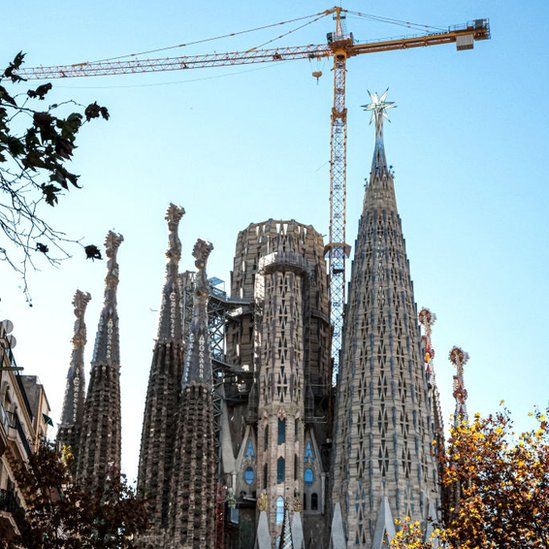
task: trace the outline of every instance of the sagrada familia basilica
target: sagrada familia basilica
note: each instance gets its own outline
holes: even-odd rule
[[[360,548],[382,549],[395,534],[395,519],[408,516],[423,523],[427,535],[443,510],[440,471],[432,448],[443,444],[443,426],[432,361],[431,328],[434,316],[425,308],[418,315],[395,193],[393,174],[387,163],[383,137],[383,120],[392,104],[374,93],[369,109],[375,123],[375,145],[354,252],[337,383],[332,385],[330,298],[322,235],[311,226],[292,220],[269,220],[248,225],[237,237],[229,293],[221,290],[215,278],[207,278],[207,263],[214,246],[200,239],[194,246],[195,271],[180,272],[181,245],[177,230],[185,210],[171,203],[166,213],[169,241],[158,331],[152,355],[144,412],[137,485],[138,495],[148,500],[152,527],[139,541],[141,548]],[[98,326],[88,387],[86,393],[83,352],[86,341],[85,311],[90,295],[77,290],[74,301],[76,319],[72,353],[58,442],[71,447],[76,459],[75,475],[87,486],[100,489],[110,474],[120,469],[121,432],[120,409],[120,347],[116,294],[120,276],[116,253],[124,238],[110,231],[106,240],[107,269],[104,303]],[[462,371],[466,355],[456,347],[452,359],[459,369],[454,381],[458,415],[466,415]]]

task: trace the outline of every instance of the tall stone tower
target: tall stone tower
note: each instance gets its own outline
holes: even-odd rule
[[[110,473],[120,471],[121,436],[119,331],[116,294],[119,280],[119,272],[117,260],[117,251],[124,238],[110,230],[106,238],[107,274],[105,280],[105,288],[104,305],[100,317],[91,366],[90,380],[82,420],[76,474],[82,485],[91,491],[102,489],[106,478]]]
[[[86,326],[84,318],[87,305],[91,298],[90,294],[77,290],[73,299],[74,313],[76,317],[72,342],[73,347],[69,369],[67,375],[67,380],[61,419],[56,441],[59,448],[69,446],[76,460],[78,454],[78,437],[85,401],[85,381],[84,358],[84,349],[87,341],[86,336]]]
[[[251,387],[234,386],[226,387],[222,423],[222,462],[227,484],[236,496],[236,512],[231,514],[232,540],[233,547],[252,547],[255,539],[260,547],[275,545],[282,531],[285,507],[290,515],[294,542],[304,540],[319,548],[325,525],[326,477],[330,465],[327,443],[331,430],[330,401],[331,373],[329,308],[326,269],[322,237],[312,227],[295,222],[271,220],[251,225],[238,235],[231,284],[232,299],[243,303],[229,316],[227,330],[227,361],[242,371],[251,373]]]
[[[165,547],[196,549],[214,547],[215,533],[216,457],[212,395],[213,382],[208,323],[209,286],[206,273],[207,260],[213,247],[210,243],[198,239],[193,251],[197,270],[194,283],[193,310],[185,359],[178,415],[168,514],[168,541]]]
[[[163,546],[163,534],[167,524],[168,500],[172,468],[179,394],[184,356],[184,345],[182,331],[180,286],[178,280],[178,268],[181,255],[181,243],[178,236],[178,225],[184,213],[183,208],[170,204],[165,217],[168,224],[169,244],[167,252],[166,279],[162,295],[158,335],[154,348],[145,405],[142,434],[137,487],[139,496],[149,501],[151,527],[146,536],[147,541],[154,547]]]
[[[334,513],[332,540],[346,538],[346,546],[379,549],[394,532],[393,518],[409,516],[417,520],[426,519],[431,502],[438,508],[437,469],[431,451],[432,432],[426,378],[423,366],[420,334],[404,240],[396,204],[393,176],[387,165],[383,140],[383,117],[393,104],[385,101],[386,93],[379,97],[373,94],[371,104],[367,106],[375,123],[375,147],[369,182],[366,188],[353,265],[344,325],[344,338],[337,404],[333,495]]]

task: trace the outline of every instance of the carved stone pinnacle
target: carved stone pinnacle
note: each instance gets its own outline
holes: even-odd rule
[[[91,299],[91,295],[87,292],[83,292],[80,290],[76,290],[72,303],[74,307],[74,314],[78,319],[82,319],[84,316],[86,308],[88,303]]]
[[[106,253],[107,257],[114,259],[116,258],[117,251],[120,245],[124,240],[123,236],[121,234],[117,234],[112,231],[109,231],[106,237],[105,242]]]
[[[210,254],[213,249],[213,245],[209,242],[201,239],[198,239],[193,249],[193,256],[195,259],[195,265],[197,269],[202,270],[206,268],[207,261]]]

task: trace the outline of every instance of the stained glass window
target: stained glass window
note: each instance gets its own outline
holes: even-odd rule
[[[248,440],[244,456],[246,458],[254,458],[255,456],[255,454],[252,440]]]
[[[282,524],[284,517],[284,502],[283,497],[279,496],[276,501],[276,524]]]
[[[277,483],[283,483],[285,480],[285,461],[283,457],[279,457],[277,461]]]
[[[314,482],[314,474],[313,470],[309,467],[306,467],[304,473],[304,480],[305,484],[310,485]]]
[[[245,482],[249,485],[253,484],[255,480],[255,472],[253,468],[252,467],[248,467],[244,472],[244,478]]]
[[[286,433],[286,420],[284,419],[278,419],[278,443],[279,445],[285,443]]]

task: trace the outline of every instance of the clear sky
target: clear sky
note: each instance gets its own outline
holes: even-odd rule
[[[493,40],[477,43],[474,51],[456,52],[454,45],[363,56],[348,61],[348,241],[354,244],[365,180],[371,160],[374,132],[360,106],[367,102],[367,91],[390,89],[389,99],[398,103],[385,130],[387,155],[396,172],[396,187],[418,307],[429,306],[439,317],[434,329],[435,363],[445,417],[453,411],[449,349],[457,343],[472,355],[464,370],[471,412],[490,413],[503,398],[516,416],[519,427],[526,426],[526,414],[534,404],[545,405],[548,399],[549,265],[547,88],[549,73],[545,43],[549,10],[547,2],[398,0],[383,3],[349,0],[345,8],[443,27],[476,18],[490,17]],[[187,210],[180,231],[183,247],[182,269],[192,268],[191,249],[198,236],[214,243],[209,273],[228,281],[237,232],[251,223],[271,218],[293,218],[328,233],[329,116],[332,90],[330,64],[301,61],[269,66],[258,65],[182,72],[55,81],[51,99],[73,98],[83,103],[95,100],[109,108],[112,118],[83,129],[73,166],[85,188],[70,193],[49,215],[57,227],[88,242],[102,242],[109,228],[121,232],[119,304],[122,367],[123,467],[132,478],[136,473],[144,402],[163,279],[167,232],[163,214],[171,200]],[[3,5],[0,62],[5,65],[19,49],[27,52],[28,66],[78,62],[173,45],[315,13],[331,6],[317,0],[236,0],[232,2],[113,0],[39,2],[30,0]],[[30,277],[34,307],[27,307],[16,277],[0,264],[1,292],[0,315],[15,322],[16,358],[27,374],[38,374],[46,387],[55,421],[60,417],[74,319],[70,300],[77,287],[93,294],[88,309],[88,369],[103,295],[105,262],[86,262],[79,251],[60,270],[44,266]],[[248,48],[281,34],[279,28],[191,47],[187,54]],[[322,44],[333,23],[326,19],[273,43],[283,45]],[[361,40],[408,34],[408,29],[348,19],[348,28]],[[310,73],[323,70],[318,85]]]

